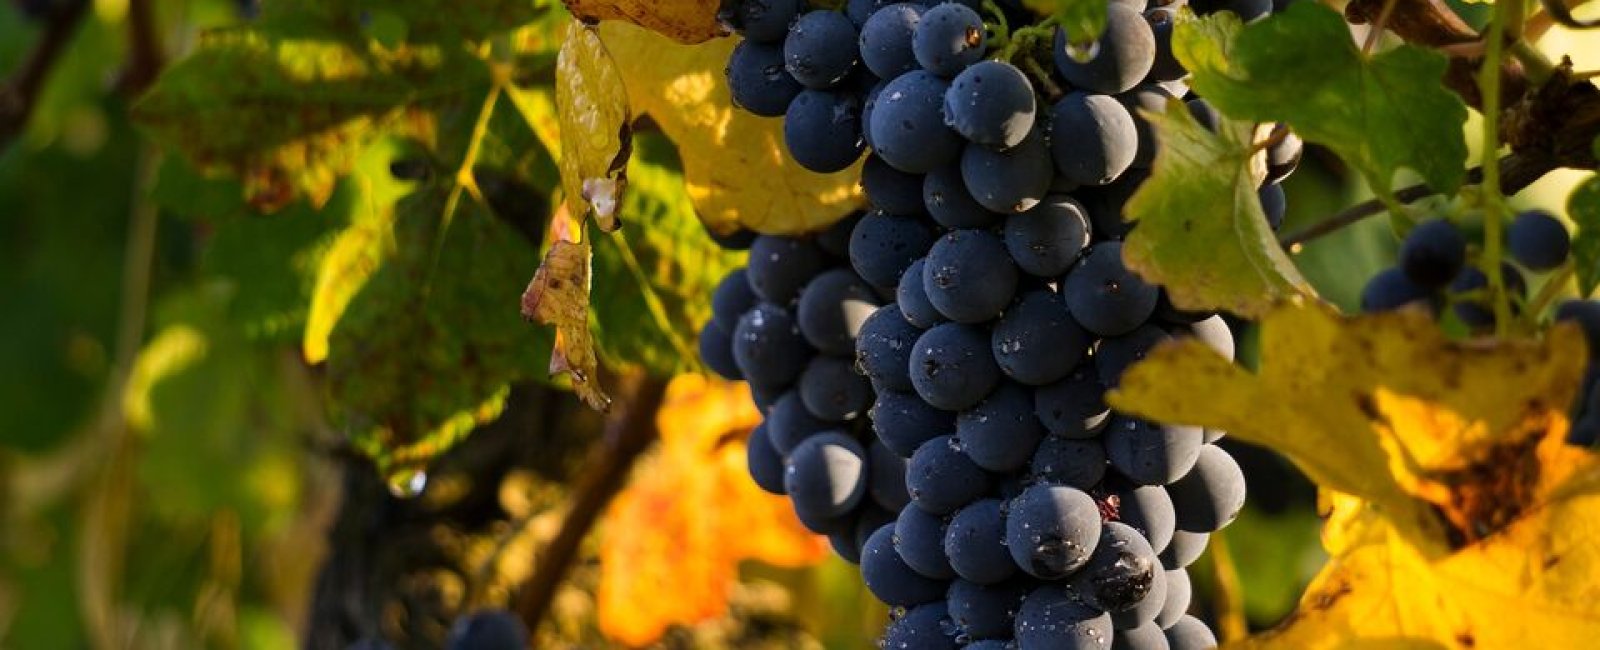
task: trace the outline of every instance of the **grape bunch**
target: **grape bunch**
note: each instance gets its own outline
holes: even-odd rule
[[[1441,316],[1446,312],[1468,330],[1479,333],[1493,331],[1497,317],[1487,295],[1490,285],[1489,270],[1468,261],[1476,256],[1464,231],[1447,219],[1430,219],[1419,224],[1402,240],[1397,266],[1383,270],[1367,282],[1361,294],[1361,310],[1370,313],[1388,311],[1418,304]],[[1564,223],[1550,212],[1535,209],[1518,213],[1505,230],[1505,245],[1510,261],[1500,261],[1498,272],[1513,317],[1532,307],[1527,274],[1549,274],[1569,263],[1573,241]],[[1567,440],[1575,445],[1592,446],[1600,442],[1600,301],[1579,299],[1563,301],[1554,309],[1554,321],[1576,323],[1584,332],[1590,352],[1589,365],[1571,412],[1572,426]]]
[[[765,418],[750,439],[750,473],[765,490],[789,496],[802,523],[829,538],[840,556],[859,563],[867,588],[896,612],[881,641],[891,648],[1196,648],[1216,645],[1212,631],[1187,612],[1191,591],[1186,568],[1244,505],[1244,479],[1238,464],[1217,445],[1220,431],[1143,420],[1108,409],[1103,398],[1130,365],[1172,338],[1195,337],[1231,360],[1235,342],[1223,316],[1175,309],[1161,288],[1144,282],[1122,262],[1123,206],[1150,173],[1157,141],[1140,111],[1161,111],[1180,98],[1199,121],[1214,129],[1222,117],[1189,90],[1169,43],[1180,0],[1153,5],[1137,0],[1108,2],[1106,30],[1084,57],[1059,32],[1029,48],[993,48],[998,20],[1024,26],[1027,14],[988,3],[850,0],[842,11],[808,6],[803,0],[728,0],[720,17],[745,38],[731,54],[726,76],[735,104],[756,115],[783,118],[787,154],[817,173],[843,171],[858,162],[870,208],[815,236],[725,242],[751,247],[749,267],[727,276],[713,298],[714,317],[701,333],[701,355],[719,375],[748,381]],[[1286,202],[1279,183],[1298,166],[1302,142],[1281,128],[1267,146],[1268,174],[1258,196],[1273,228],[1281,223]],[[1271,11],[1271,2],[1228,0],[1193,6],[1199,12],[1228,10],[1253,20]]]

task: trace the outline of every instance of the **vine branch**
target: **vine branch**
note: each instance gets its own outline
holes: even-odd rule
[[[0,151],[5,150],[14,139],[22,133],[33,111],[45,82],[69,44],[88,8],[89,2],[66,3],[46,20],[41,38],[17,71],[0,86]]]
[[[581,543],[611,500],[623,486],[634,464],[658,437],[655,416],[665,396],[666,381],[652,377],[633,377],[624,380],[620,400],[606,423],[601,443],[593,448],[573,492],[572,504],[555,538],[542,549],[534,571],[520,587],[515,609],[530,631],[536,630],[552,604],[558,588],[563,581],[579,550]]]

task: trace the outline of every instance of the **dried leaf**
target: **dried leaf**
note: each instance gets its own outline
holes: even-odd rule
[[[616,210],[626,186],[626,169],[631,149],[631,122],[626,89],[616,65],[597,32],[575,20],[567,28],[565,40],[557,60],[556,83],[556,101],[560,123],[561,156],[560,168],[566,200],[573,214],[593,215],[603,230],[613,232],[619,225]]]
[[[840,219],[862,203],[859,165],[835,174],[821,175],[803,169],[784,152],[782,120],[761,118],[734,108],[722,73],[735,43],[729,38],[692,46],[680,45],[647,30],[624,23],[608,21],[599,29],[623,76],[634,111],[649,114],[665,134],[677,144],[689,193],[702,220],[719,231],[740,225],[765,233],[797,233],[819,229]]]
[[[1556,327],[1543,340],[1489,343],[1449,341],[1427,314],[1415,311],[1345,319],[1320,304],[1281,305],[1262,319],[1262,370],[1248,373],[1195,341],[1163,346],[1131,369],[1109,399],[1116,408],[1154,419],[1223,428],[1242,439],[1269,446],[1285,454],[1323,488],[1334,506],[1323,540],[1333,558],[1284,627],[1248,642],[1249,647],[1332,648],[1379,642],[1395,647],[1582,647],[1600,631],[1600,537],[1593,522],[1600,521],[1600,457],[1565,443],[1568,404],[1576,391],[1586,356],[1581,336],[1573,327]]]
[[[614,501],[601,525],[599,615],[601,629],[609,638],[632,647],[653,643],[672,625],[687,625],[725,615],[740,561],[752,559],[780,566],[807,566],[826,557],[826,541],[804,530],[784,497],[763,493],[748,477],[744,439],[761,418],[750,400],[747,384],[717,381],[701,375],[682,375],[672,381],[656,421],[661,434],[661,451],[640,464],[630,484]]]
[[[588,323],[592,249],[589,240],[580,241],[581,225],[573,225],[573,221],[562,211],[552,220],[553,243],[522,297],[522,312],[524,317],[556,328],[556,337],[548,371],[553,375],[570,373],[574,389],[591,408],[602,411],[608,410],[611,401],[598,383],[598,361]]]
[[[698,43],[727,34],[725,29],[718,23],[716,16],[720,0],[563,0],[573,15],[588,22],[604,20],[622,20],[644,27],[686,44]]]

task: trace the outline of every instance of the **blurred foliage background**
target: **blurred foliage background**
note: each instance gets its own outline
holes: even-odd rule
[[[537,262],[559,181],[552,149],[552,68],[566,12],[554,1],[463,3],[472,9],[507,4],[524,23],[462,22],[469,33],[443,33],[422,10],[382,9],[375,3],[92,0],[42,86],[30,118],[0,149],[0,441],[0,648],[342,648],[357,639],[383,637],[399,647],[438,647],[456,615],[476,608],[509,606],[562,526],[574,488],[606,453],[605,422],[545,376],[552,333],[520,322],[515,302]],[[780,499],[763,499],[742,475],[742,436],[754,422],[737,387],[681,379],[668,389],[657,444],[578,551],[537,635],[540,647],[867,647],[884,617],[848,566],[799,531]],[[684,193],[680,151],[646,124],[639,127],[623,235],[597,238],[595,323],[608,373],[666,376],[695,370],[692,331],[706,317],[709,288],[739,257],[720,252],[701,228]],[[1253,629],[1281,621],[1322,561],[1314,489],[1271,452],[1225,443],[1246,468],[1251,496],[1246,511],[1197,565],[1197,601],[1209,617],[1242,613]],[[279,136],[299,120],[264,64],[334,66],[334,45],[440,57],[429,75],[376,78],[359,100],[391,92],[416,127],[368,124],[316,143],[343,158],[346,175],[303,167],[294,179],[222,176],[156,143],[190,151]],[[1379,218],[1307,245],[1296,259],[1326,298],[1350,309],[1364,280],[1393,258],[1393,238]],[[1367,196],[1334,157],[1315,153],[1288,183],[1291,230]],[[0,76],[22,69],[48,30],[9,2],[0,5]],[[205,121],[135,125],[130,113],[162,61],[180,61],[143,109],[160,116],[171,101]],[[1517,197],[1522,203],[1559,206],[1574,178],[1556,174]],[[269,43],[228,58],[185,58],[221,35]],[[1577,52],[1579,70],[1600,67],[1600,49],[1554,29],[1549,49]],[[224,93],[183,77],[206,65],[244,76]],[[467,171],[483,195],[460,201],[455,168],[472,141],[479,144]],[[740,548],[714,541],[753,524],[767,534]],[[453,42],[493,36],[495,59]],[[674,610],[650,604],[679,598],[693,606]]]

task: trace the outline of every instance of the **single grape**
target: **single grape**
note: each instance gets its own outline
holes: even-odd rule
[[[1155,325],[1146,324],[1125,335],[1102,339],[1096,348],[1095,353],[1096,362],[1102,384],[1109,388],[1119,387],[1121,377],[1128,368],[1139,361],[1143,360],[1150,351],[1171,338],[1166,331]]]
[[[784,483],[785,468],[782,457],[772,445],[766,425],[763,423],[752,430],[747,442],[747,462],[749,473],[756,485],[766,492],[776,495],[786,494]]]
[[[958,3],[948,2],[934,6],[924,14],[915,31],[913,42],[914,57],[922,67],[931,73],[947,78],[955,76],[963,70],[981,60],[986,50],[986,30],[981,16],[973,9]]]
[[[1002,152],[977,144],[969,144],[962,154],[960,164],[963,180],[975,200],[990,211],[1005,214],[1025,212],[1039,203],[1050,190],[1055,172],[1051,151],[1042,126],[1038,126],[1017,145]]]
[[[1293,173],[1297,168],[1303,156],[1304,146],[1303,140],[1285,125],[1279,124],[1274,127],[1274,137],[1281,131],[1284,135],[1274,144],[1267,149],[1267,160],[1268,170],[1265,183],[1277,185]]]
[[[1191,325],[1216,315],[1215,312],[1199,311],[1189,311],[1177,308],[1171,303],[1169,295],[1163,290],[1159,295],[1155,318],[1168,325]]]
[[[955,161],[961,154],[963,139],[943,122],[943,99],[949,88],[949,82],[926,71],[916,70],[902,75],[888,82],[874,101],[871,119],[867,126],[875,152],[893,167],[905,172],[926,174]]]
[[[1174,625],[1187,612],[1192,596],[1192,584],[1186,570],[1181,568],[1166,570],[1167,595],[1166,602],[1155,620],[1155,624],[1161,629],[1166,629]]]
[[[869,155],[862,171],[862,187],[873,206],[888,213],[900,215],[918,215],[925,211],[923,196],[924,177],[919,174],[909,174],[895,169],[875,155]]]
[[[717,246],[725,250],[742,251],[748,251],[759,235],[754,231],[741,227],[735,227],[724,232],[714,229],[709,225],[702,222],[705,232]]]
[[[948,524],[943,542],[946,554],[952,567],[961,578],[978,584],[994,584],[1002,582],[1016,573],[1017,569],[1005,544],[1005,524],[1001,500],[990,498],[968,504],[955,513]]]
[[[1130,629],[1153,621],[1165,603],[1166,596],[1165,571],[1149,544],[1137,530],[1120,522],[1106,522],[1103,526],[1100,539],[1090,561],[1072,577],[1074,588],[1092,607],[1111,613],[1118,629]]]
[[[971,407],[984,398],[999,382],[1001,373],[990,351],[988,332],[976,327],[954,323],[945,323],[927,330],[917,341],[910,361],[909,370],[916,393],[931,405],[944,410],[957,411]]]
[[[1485,328],[1492,327],[1494,323],[1494,311],[1485,298],[1459,300],[1453,306],[1454,313],[1466,326],[1474,328]],[[1449,288],[1452,293],[1463,293],[1473,291],[1486,291],[1489,285],[1489,278],[1482,270],[1472,266],[1464,267]],[[1509,263],[1502,262],[1501,273],[1503,287],[1511,297],[1526,297],[1526,282],[1521,273]],[[1517,310],[1514,299],[1510,306],[1514,314]]]
[[[1156,287],[1145,282],[1125,266],[1122,259],[1122,243],[1113,241],[1096,244],[1087,251],[1065,278],[1062,293],[1075,320],[1087,330],[1102,336],[1118,336],[1135,330],[1154,313],[1159,293]]]
[[[841,83],[857,64],[859,56],[856,26],[842,13],[826,10],[815,10],[804,14],[790,26],[783,47],[787,71],[801,84],[811,89],[824,90]]]
[[[816,417],[805,406],[798,389],[788,391],[777,398],[769,409],[764,422],[770,442],[781,456],[786,456],[807,438],[832,428],[832,424]]]
[[[892,303],[872,313],[860,331],[860,336],[856,340],[856,368],[870,378],[876,387],[899,391],[910,391],[914,389],[908,373],[911,354],[916,341],[923,333],[903,317],[899,305]]]
[[[1092,338],[1072,317],[1062,296],[1046,289],[1036,289],[1021,294],[996,323],[991,335],[991,351],[1003,373],[1019,382],[1034,386],[1049,384],[1066,377],[1086,356]]]
[[[794,320],[788,311],[771,303],[761,303],[747,312],[740,320],[732,334],[732,350],[734,361],[745,378],[753,384],[776,386],[788,384],[798,377],[811,353]]]
[[[1400,268],[1389,268],[1374,276],[1363,288],[1360,300],[1362,312],[1371,313],[1393,310],[1418,301],[1427,301],[1432,299],[1433,295],[1429,289],[1416,283]]]
[[[1175,624],[1164,631],[1167,637],[1169,650],[1209,650],[1218,646],[1217,639],[1210,629],[1197,618],[1186,614],[1179,619]]]
[[[1028,212],[1006,216],[1003,233],[1007,249],[1016,264],[1022,271],[1038,277],[1052,278],[1064,275],[1090,244],[1091,228],[1085,207],[1070,196],[1063,194],[1051,194]]]
[[[1140,485],[1168,485],[1187,474],[1194,466],[1203,446],[1201,428],[1177,425],[1160,425],[1124,416],[1115,416],[1102,437],[1110,463],[1121,475]]]
[[[910,457],[922,444],[939,435],[953,432],[955,413],[934,408],[914,393],[886,390],[878,390],[876,400],[870,414],[875,434],[888,448],[903,457]]]
[[[1001,216],[985,207],[974,198],[963,177],[960,164],[952,164],[932,171],[925,176],[922,188],[922,200],[928,214],[939,224],[948,228],[986,228],[998,222]]]
[[[1057,29],[1053,53],[1057,69],[1076,88],[1109,94],[1122,93],[1134,87],[1143,80],[1154,64],[1157,46],[1154,34],[1149,24],[1141,14],[1125,5],[1113,3],[1107,7],[1105,30],[1098,39],[1090,57],[1085,62],[1075,58],[1064,30]]]
[[[785,459],[784,487],[796,511],[814,517],[830,518],[844,516],[861,503],[867,488],[866,451],[855,439],[839,432],[824,432],[808,438],[799,444]]]
[[[1220,355],[1231,361],[1235,360],[1236,345],[1231,330],[1222,316],[1214,315],[1187,326],[1187,333],[1181,328],[1174,331],[1176,336],[1192,336],[1214,350]]]
[[[868,444],[869,475],[868,493],[874,503],[883,508],[897,513],[910,504],[910,497],[906,487],[904,477],[907,465],[906,459],[900,456],[875,439]]]
[[[1060,99],[1052,108],[1053,120],[1052,153],[1056,168],[1062,176],[1082,185],[1103,185],[1117,179],[1133,162],[1139,150],[1137,124],[1125,105],[1108,95],[1073,92]]]
[[[1159,554],[1163,566],[1169,569],[1182,569],[1190,565],[1202,555],[1209,541],[1210,535],[1206,533],[1194,533],[1181,530],[1176,530],[1167,548]]]
[[[852,93],[808,89],[802,92],[790,103],[784,122],[786,150],[797,163],[808,170],[820,173],[838,172],[848,168],[858,160],[866,147],[862,134],[861,105],[859,97]]]
[[[803,86],[791,76],[785,68],[782,48],[776,45],[759,42],[747,39],[739,43],[732,52],[725,72],[733,104],[760,117],[779,117],[784,115],[791,103],[803,91]]]
[[[1225,451],[1214,445],[1204,445],[1192,470],[1166,488],[1173,502],[1177,528],[1192,532],[1213,532],[1226,526],[1237,517],[1245,502],[1246,492],[1245,478],[1237,462]]]
[[[1176,19],[1176,9],[1169,7],[1160,7],[1145,11],[1143,15],[1151,27],[1155,42],[1155,54],[1151,70],[1146,79],[1159,82],[1167,82],[1178,81],[1188,74],[1173,52],[1171,41]],[[1181,96],[1175,92],[1173,96]]]
[[[880,640],[879,648],[912,648],[932,650],[955,650],[964,645],[958,643],[952,633],[954,627],[946,608],[946,603],[936,601],[917,606],[909,610],[902,616],[892,619]]]
[[[1399,265],[1409,279],[1418,285],[1431,289],[1443,287],[1456,277],[1464,265],[1466,254],[1466,240],[1459,230],[1450,222],[1442,219],[1435,219],[1419,224],[1402,242],[1399,257]]]
[[[925,253],[933,243],[936,236],[932,229],[923,219],[896,215],[874,210],[861,219],[852,233],[849,249],[850,263],[862,279],[886,294],[893,292],[906,268]]]
[[[1007,149],[1018,146],[1034,130],[1036,103],[1031,81],[1024,72],[1009,63],[991,60],[977,63],[963,70],[954,80],[944,100],[944,111],[947,124],[972,143],[996,149]]]
[[[529,632],[519,616],[509,611],[495,609],[475,612],[457,620],[450,632],[447,645],[450,650],[522,650],[529,645]]]
[[[787,34],[790,26],[805,8],[806,0],[743,0],[731,14],[723,17],[748,40],[763,43],[781,43]]]
[[[852,359],[847,357],[817,356],[812,359],[800,376],[798,383],[798,390],[807,411],[822,420],[832,422],[844,422],[856,419],[869,409],[874,399],[874,393],[868,379],[855,371]]]
[[[1024,577],[1014,577],[994,584],[980,584],[958,578],[952,581],[946,594],[949,613],[953,621],[965,636],[972,639],[1008,639],[1013,635],[1015,615],[1032,586],[1032,582]]]
[[[1051,435],[1072,439],[1094,438],[1110,418],[1109,410],[1104,402],[1105,386],[1101,383],[1094,359],[1090,358],[1080,363],[1068,376],[1057,382],[1037,388],[1035,392],[1035,413]]]
[[[1080,596],[1061,586],[1052,584],[1039,587],[1026,597],[1016,615],[1015,637],[1019,650],[1103,650],[1111,644],[1113,636],[1113,626],[1110,615],[1083,603]]]
[[[860,49],[862,62],[874,74],[885,79],[891,79],[918,67],[912,47],[912,37],[926,8],[916,3],[902,2],[886,6],[872,13],[861,26]]]
[[[1031,459],[1029,473],[1034,480],[1086,490],[1095,486],[1106,476],[1107,462],[1102,444],[1096,440],[1071,439],[1058,436],[1046,436],[1038,445]]]
[[[1154,552],[1161,553],[1170,543],[1176,528],[1176,516],[1172,499],[1165,488],[1158,486],[1133,486],[1117,480],[1116,485],[1109,496],[1115,498],[1116,519],[1140,532],[1149,543]]]
[[[737,327],[738,320],[761,300],[750,286],[746,270],[740,267],[723,277],[714,291],[711,300],[713,322],[726,331],[730,332]]]
[[[1543,210],[1528,210],[1518,214],[1506,231],[1506,243],[1511,256],[1520,264],[1532,271],[1551,271],[1561,266],[1566,260],[1571,250],[1571,238],[1564,224],[1552,214]]]
[[[1034,414],[1032,390],[1015,383],[1003,382],[978,404],[958,414],[956,421],[956,436],[965,446],[968,456],[978,465],[991,472],[1006,473],[1019,469],[1026,465],[1046,431]]]
[[[1169,650],[1164,630],[1154,623],[1149,623],[1137,627],[1128,629],[1117,628],[1110,650]]]
[[[824,255],[812,242],[798,238],[762,235],[757,238],[750,247],[747,271],[747,279],[752,290],[765,301],[778,305],[788,305],[797,298],[802,287],[827,266]]]
[[[917,328],[926,329],[947,321],[928,298],[922,278],[926,259],[920,258],[910,265],[902,276],[896,292],[896,299],[904,319]]]
[[[1208,102],[1202,98],[1196,97],[1185,102],[1191,114],[1201,126],[1212,132],[1216,132],[1223,121],[1223,116]]]
[[[939,600],[944,595],[945,583],[922,575],[911,569],[902,559],[894,546],[894,525],[883,525],[871,535],[861,551],[861,574],[868,589],[879,600],[893,607],[910,607]]]
[[[733,354],[732,345],[732,335],[712,320],[704,325],[698,337],[698,349],[700,358],[707,368],[725,379],[736,381],[742,380],[744,377]]]
[[[1577,325],[1583,332],[1588,344],[1589,359],[1600,359],[1600,301],[1592,300],[1567,300],[1558,305],[1555,314],[1555,321],[1560,322],[1569,322]]]
[[[866,320],[877,311],[880,302],[873,290],[849,269],[836,268],[819,274],[802,290],[798,306],[798,324],[802,334],[811,345],[823,353],[834,355],[850,355],[855,353],[857,336]]]
[[[1095,500],[1081,490],[1059,485],[1039,484],[1027,488],[1010,502],[1006,520],[1007,528],[1006,539],[1007,547],[1018,566],[1032,576],[1046,580],[1059,580],[1072,574],[1088,562],[1100,539],[1101,517]]]
[[[940,515],[947,514],[979,498],[987,491],[989,484],[988,475],[968,457],[960,443],[952,436],[938,436],[921,445],[911,457],[906,474],[907,488],[914,504],[927,512]]]
[[[997,317],[1011,300],[1017,287],[1018,273],[1002,241],[990,232],[970,229],[952,231],[935,241],[928,253],[923,275],[924,287],[930,301],[942,315],[958,323],[980,323]]]
[[[934,514],[917,507],[909,507],[901,510],[894,524],[894,543],[898,553],[907,566],[921,575],[938,580],[950,580],[956,576],[944,548],[944,542],[947,526],[945,518],[942,514]]]
[[[1168,105],[1175,97],[1162,86],[1155,84],[1144,84],[1116,97],[1126,107],[1135,124],[1137,147],[1132,166],[1142,168],[1150,167],[1155,160],[1157,143],[1153,128],[1141,112],[1165,113]]]
[[[1287,197],[1281,185],[1275,184],[1264,184],[1258,191],[1258,199],[1262,207],[1263,213],[1271,230],[1276,231],[1281,228],[1287,213]]]

